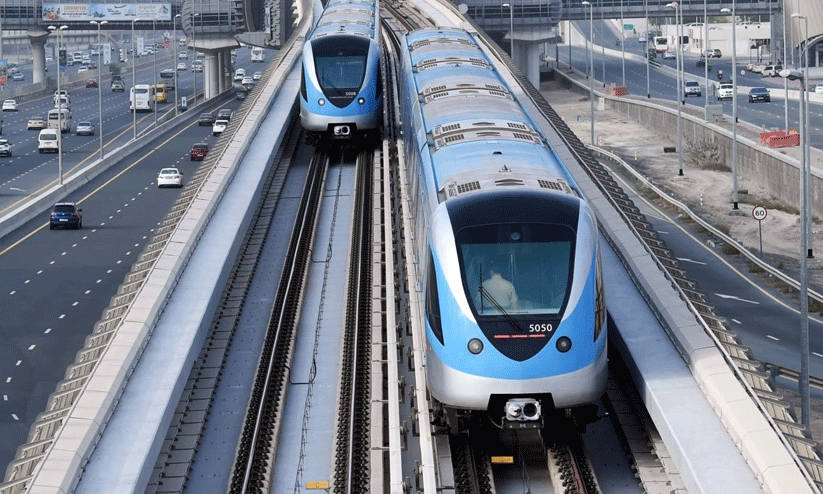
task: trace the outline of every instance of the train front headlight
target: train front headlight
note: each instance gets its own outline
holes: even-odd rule
[[[325,105],[325,100],[323,98],[319,98],[321,99],[318,99],[318,104],[321,106]]]
[[[482,341],[476,338],[472,338],[468,343],[468,348],[471,353],[476,355],[482,352],[484,347]]]
[[[365,99],[363,97],[359,97],[361,98],[358,98],[358,103],[361,105],[365,103]]]
[[[539,400],[528,398],[514,398],[507,401],[504,407],[505,413],[505,418],[510,421],[535,421],[540,420],[542,412]]]

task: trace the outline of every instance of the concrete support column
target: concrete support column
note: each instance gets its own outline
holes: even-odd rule
[[[204,77],[204,94],[206,99],[211,99],[219,94],[218,80],[220,67],[218,61],[217,52],[211,51],[205,52]]]
[[[30,39],[32,46],[33,70],[32,82],[35,84],[45,82],[46,78],[45,74],[45,45],[49,35],[49,33],[36,28],[28,31],[27,33]]]
[[[230,76],[231,68],[229,51],[223,51],[219,52],[220,58],[220,69],[219,84],[220,92],[222,93],[229,89],[228,79]]]

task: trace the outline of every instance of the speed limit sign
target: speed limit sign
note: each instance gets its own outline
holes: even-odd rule
[[[767,216],[767,211],[764,207],[760,206],[756,206],[752,211],[752,215],[754,219],[760,221],[764,220]]]

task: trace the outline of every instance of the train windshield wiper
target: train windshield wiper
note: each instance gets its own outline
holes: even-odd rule
[[[483,302],[484,299],[489,301],[492,306],[501,313],[510,325],[515,329],[522,332],[523,330],[518,324],[515,320],[496,300],[491,294],[485,291],[481,283],[479,286],[479,290],[481,299],[481,313],[484,311]]]

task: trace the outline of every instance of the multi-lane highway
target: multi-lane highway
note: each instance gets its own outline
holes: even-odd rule
[[[737,73],[739,90],[738,97],[738,119],[762,128],[785,128],[784,79],[779,77],[763,77],[759,74],[745,70],[750,57],[737,56],[737,69],[733,71],[731,54],[723,53],[723,57],[710,59],[712,66],[709,76],[709,82],[717,82],[717,71],[722,69],[725,81],[729,81],[732,74]],[[649,71],[650,77],[647,86],[646,65],[643,57],[646,46],[633,39],[626,39],[625,82],[629,94],[640,95],[650,94],[652,98],[676,100],[678,91],[675,75],[676,60],[664,60],[660,54],[655,60],[672,70],[661,70],[652,66]],[[620,56],[620,48],[608,43],[604,58],[600,40],[607,40],[611,43],[617,37],[606,23],[595,20],[593,26],[595,44],[592,56],[595,81],[618,85],[623,85],[623,62]],[[717,101],[712,90],[705,87],[704,68],[696,65],[699,55],[686,53],[684,60],[685,80],[697,80],[703,87],[703,95],[699,97],[689,97],[684,100],[686,104],[703,108],[709,93],[708,103],[722,104],[724,114],[732,115],[732,100]],[[823,105],[812,103],[809,110],[811,146],[819,148],[823,147]],[[571,64],[577,70],[585,73],[588,62],[588,51],[585,46],[572,45],[571,50]],[[750,87],[765,87],[771,90],[771,103],[749,103],[747,95]],[[799,128],[799,111],[797,98],[789,96],[789,128]],[[588,38],[590,28],[588,21],[577,21],[578,32],[574,34],[573,41],[583,43],[581,33]],[[557,50],[562,65],[569,64],[569,48],[564,45]],[[788,86],[791,91],[800,89],[799,82],[789,81]],[[550,59],[554,60],[554,52],[550,51]],[[605,78],[602,72],[605,66]]]
[[[83,228],[79,230],[49,230],[47,212],[0,240],[0,271],[3,281],[0,304],[3,321],[0,330],[4,343],[0,347],[0,434],[5,440],[0,448],[0,462],[4,467],[13,458],[16,447],[23,443],[37,414],[47,409],[46,400],[64,374],[128,270],[181,189],[157,189],[156,175],[162,167],[177,167],[183,172],[184,182],[202,162],[189,160],[190,146],[197,142],[215,143],[210,126],[197,126],[198,113],[224,107],[235,109],[241,103],[231,98],[217,98],[214,102],[188,112],[190,123],[142,155],[119,163],[64,199],[78,202],[83,211]],[[36,131],[26,131],[26,121],[31,114],[43,114],[53,106],[51,94],[22,105],[17,115],[6,112],[3,135],[15,144],[13,158],[0,158],[0,204],[5,208],[57,177],[57,157],[52,154],[39,155],[36,148]],[[126,142],[132,135],[132,115],[128,109],[128,92],[111,94],[108,83],[103,84],[104,141],[113,148],[116,141]],[[99,136],[81,137],[64,133],[64,170],[98,158]],[[97,121],[97,89],[71,90],[71,100],[75,123],[81,120]],[[240,49],[236,65],[252,71],[263,68],[258,64],[252,66],[247,49]],[[192,94],[192,73],[181,72],[178,94]],[[153,123],[153,114],[138,115],[140,132]],[[154,79],[149,68],[138,73],[138,83]]]

